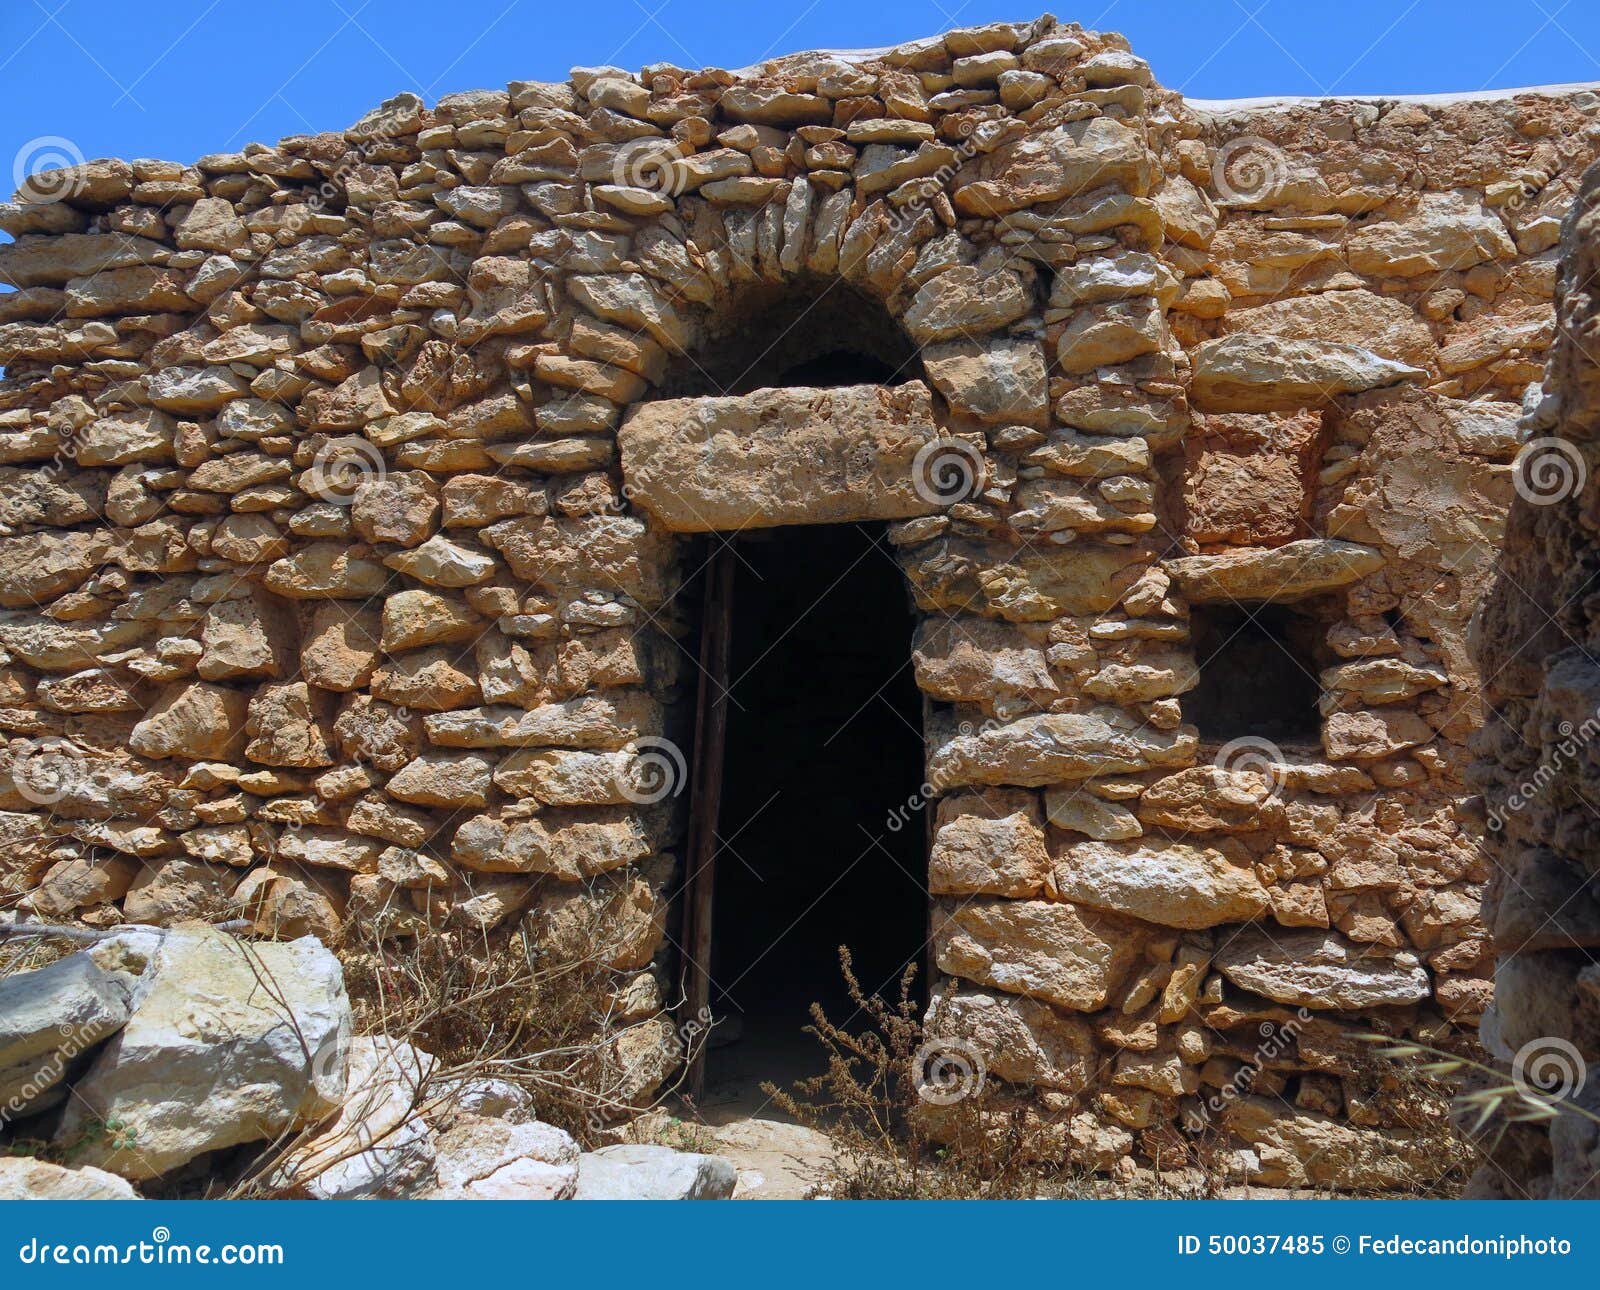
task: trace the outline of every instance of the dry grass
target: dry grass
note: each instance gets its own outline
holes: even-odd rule
[[[388,1130],[315,1157],[321,1169],[382,1144],[405,1122],[419,1116],[437,1125],[457,1116],[465,1092],[493,1080],[525,1092],[533,1117],[566,1130],[585,1148],[615,1140],[616,1128],[673,1091],[671,1082],[641,1091],[641,1071],[628,1059],[630,1032],[638,1025],[648,1048],[661,1024],[657,1016],[637,1022],[620,1014],[616,1001],[629,973],[618,973],[604,963],[609,929],[601,908],[592,926],[569,927],[558,934],[527,919],[500,933],[441,931],[414,941],[394,942],[375,929],[362,945],[346,945],[341,956],[357,1034],[386,1037],[431,1056],[432,1063],[390,1065],[405,1107]],[[286,1196],[298,1190],[284,1179],[284,1164],[302,1157],[326,1123],[273,1142],[226,1191],[231,1196]],[[673,1057],[692,1054],[696,1037]]]
[[[858,1030],[836,1025],[816,1003],[808,1030],[827,1054],[826,1072],[786,1090],[762,1085],[777,1107],[802,1124],[828,1134],[839,1150],[814,1193],[839,1199],[963,1199],[1084,1198],[1106,1196],[1200,1197],[1218,1194],[1223,1180],[1206,1162],[1204,1145],[1186,1151],[1179,1168],[1130,1183],[1112,1183],[1097,1175],[1092,1162],[1072,1149],[1059,1118],[1009,1098],[998,1082],[971,1071],[930,1066],[927,1053],[938,1048],[945,1018],[938,1006],[925,1016],[912,995],[915,967],[908,968],[892,1001],[865,993],[854,974],[849,952],[841,949],[841,967],[851,1003],[865,1022]]]

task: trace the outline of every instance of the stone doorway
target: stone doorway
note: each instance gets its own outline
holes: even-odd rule
[[[709,966],[711,1008],[721,1025],[706,1063],[710,1099],[737,1098],[767,1078],[784,1082],[821,1069],[821,1051],[804,1031],[812,1002],[821,1002],[835,1021],[850,1018],[837,950],[850,947],[858,979],[867,991],[893,995],[907,963],[923,959],[927,927],[927,866],[923,830],[886,825],[918,791],[923,765],[922,710],[911,667],[912,616],[906,586],[880,523],[788,527],[743,535],[735,543],[725,752],[715,850]]]

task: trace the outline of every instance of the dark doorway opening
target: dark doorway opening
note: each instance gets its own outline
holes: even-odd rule
[[[1292,745],[1319,743],[1319,657],[1324,651],[1325,626],[1314,618],[1284,605],[1261,604],[1246,606],[1204,606],[1192,610],[1191,637],[1200,674],[1199,684],[1181,700],[1185,719],[1196,726],[1202,739],[1224,740],[1252,735]]]
[[[784,386],[832,386],[864,383],[897,384],[924,376],[919,350],[881,303],[837,280],[812,279],[786,284],[750,285],[710,323],[705,342],[693,357],[672,363],[656,388],[658,398],[745,394],[757,389]]]
[[[922,710],[910,663],[912,622],[904,580],[881,525],[832,525],[778,529],[739,536],[736,547],[725,757],[717,833],[710,964],[712,1011],[722,1022],[708,1057],[708,1104],[747,1092],[765,1078],[783,1084],[819,1071],[823,1057],[814,1039],[802,1033],[815,1001],[837,1022],[852,1016],[839,966],[839,947],[850,947],[858,979],[867,991],[893,994],[907,962],[922,963],[928,907],[924,837],[916,827],[891,831],[885,822],[915,794],[923,776]]]

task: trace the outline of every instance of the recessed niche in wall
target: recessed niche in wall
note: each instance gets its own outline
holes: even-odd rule
[[[1201,681],[1181,700],[1185,719],[1196,726],[1203,739],[1230,739],[1248,735],[1292,743],[1318,743],[1320,736],[1318,660],[1326,625],[1292,607],[1268,604],[1243,606],[1212,605],[1192,611],[1191,635]]]

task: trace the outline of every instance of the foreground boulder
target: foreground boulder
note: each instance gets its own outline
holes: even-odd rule
[[[717,1200],[730,1198],[738,1181],[738,1171],[731,1162],[718,1156],[678,1151],[664,1146],[647,1144],[622,1144],[584,1153],[580,1158],[576,1200]]]
[[[420,1114],[435,1065],[434,1058],[401,1041],[381,1036],[354,1038],[350,1044],[345,1102],[334,1122],[296,1151],[285,1166],[283,1184],[314,1199],[393,1199],[415,1195],[434,1182],[435,1151],[432,1133]]]
[[[76,953],[34,971],[17,973],[0,981],[0,1102],[13,1114],[39,1108],[46,1096],[60,1084],[72,1063],[125,1023],[129,1015],[133,980],[123,973],[103,971],[87,953]]]
[[[146,972],[134,1014],[74,1086],[74,1095],[56,1135],[57,1143],[77,1145],[78,1159],[137,1181],[161,1175],[211,1151],[270,1138],[317,1122],[339,1107],[344,1091],[351,1018],[340,966],[332,954],[312,937],[286,943],[249,944],[212,930],[175,930],[165,935]],[[117,1126],[113,1133],[90,1133],[95,1124]]]
[[[124,1178],[94,1167],[69,1168],[37,1159],[18,1157],[0,1157],[0,1202],[19,1200],[136,1200],[140,1198]]]
[[[572,1198],[578,1182],[579,1151],[576,1142],[560,1128],[538,1122],[516,1124],[466,1114],[435,1138],[438,1186],[425,1194],[424,1199],[483,1200],[555,1200]]]

